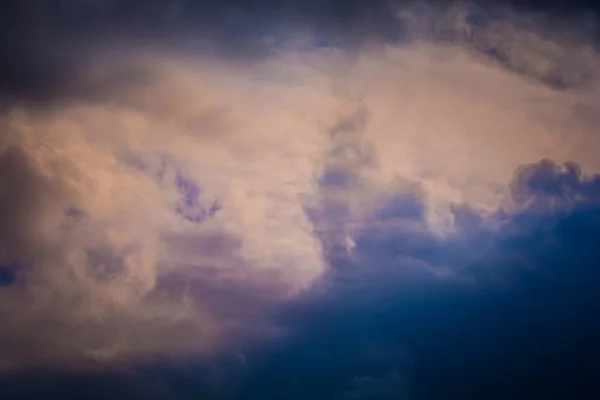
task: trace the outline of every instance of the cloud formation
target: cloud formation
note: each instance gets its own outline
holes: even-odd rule
[[[92,50],[64,45],[66,60],[47,73],[34,72],[41,82],[35,96],[19,87],[3,88],[4,109],[0,121],[0,293],[2,369],[33,365],[136,361],[163,356],[211,353],[240,331],[272,335],[280,333],[266,317],[274,307],[340,274],[335,263],[352,265],[364,274],[397,274],[390,282],[407,279],[404,271],[437,279],[472,279],[472,273],[463,271],[487,250],[502,221],[500,209],[511,215],[528,209],[546,213],[584,199],[594,202],[595,184],[582,174],[599,173],[597,125],[597,50],[569,25],[549,34],[543,22],[513,12],[491,13],[466,7],[444,8],[418,5],[386,10],[385,21],[393,21],[392,39],[366,25],[357,34],[331,33],[308,29],[250,38],[260,44],[253,57],[224,55],[205,45],[169,45],[169,40],[195,38],[190,32],[165,33],[154,45],[136,44],[119,37],[90,40]],[[515,172],[518,167],[543,159],[577,162],[561,169],[550,161]],[[434,249],[448,249],[442,258],[428,255]],[[465,249],[472,252],[473,260],[454,255]],[[401,258],[404,266],[399,276],[396,267]]]

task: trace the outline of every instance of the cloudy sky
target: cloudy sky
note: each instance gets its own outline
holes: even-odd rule
[[[1,6],[0,15],[0,397],[4,399],[326,399],[586,399],[600,393],[594,374],[600,367],[600,77],[597,12],[585,2],[454,2],[351,0],[198,2],[190,0],[29,0]]]

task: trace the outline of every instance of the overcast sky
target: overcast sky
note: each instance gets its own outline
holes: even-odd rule
[[[10,399],[56,398],[253,399],[585,399],[597,386],[594,380],[600,361],[599,237],[600,231],[600,61],[596,12],[587,2],[530,2],[519,6],[489,2],[312,1],[200,2],[179,0],[30,0],[2,6],[0,21],[0,397]]]

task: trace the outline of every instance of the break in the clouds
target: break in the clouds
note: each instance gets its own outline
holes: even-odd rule
[[[387,21],[383,31],[365,22],[363,30],[326,30],[327,24],[296,19],[292,30],[266,24],[271,29],[234,44],[209,29],[170,29],[164,23],[155,42],[131,40],[124,29],[70,41],[55,39],[60,61],[32,43],[42,30],[23,35],[29,39],[2,45],[17,48],[12,65],[26,64],[31,70],[9,69],[6,75],[14,79],[3,88],[0,148],[0,299],[1,369],[33,365],[136,361],[166,356],[206,354],[245,334],[267,337],[283,334],[266,316],[274,306],[319,285],[341,259],[366,274],[405,271],[432,279],[473,279],[473,274],[464,272],[463,259],[453,265],[452,248],[443,260],[427,252],[449,242],[482,258],[507,215],[527,210],[545,212],[568,206],[576,198],[539,195],[523,200],[514,175],[521,166],[549,159],[557,163],[576,162],[586,174],[600,173],[598,125],[598,55],[585,30],[566,22],[552,30],[546,20],[516,12],[458,6],[445,8],[417,3],[378,9],[376,21]],[[257,24],[264,16],[247,16],[241,7],[228,13],[230,24]],[[372,244],[402,241],[401,256],[374,249]],[[172,3],[171,18],[176,21],[184,4]],[[69,9],[68,21],[77,21],[78,9]],[[542,181],[545,169],[563,168],[547,163],[539,172]],[[372,384],[359,378],[356,388]],[[111,26],[98,16],[97,26]],[[475,249],[468,240],[483,242]]]

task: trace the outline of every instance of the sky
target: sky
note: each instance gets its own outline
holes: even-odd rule
[[[318,0],[196,2],[191,0],[28,0],[0,6],[0,399],[288,399],[292,400],[583,399],[597,398],[596,371],[600,370],[600,157],[600,63],[597,10],[588,2],[462,2]]]

